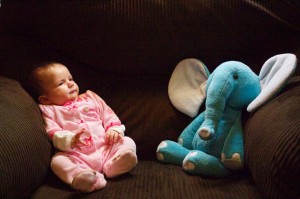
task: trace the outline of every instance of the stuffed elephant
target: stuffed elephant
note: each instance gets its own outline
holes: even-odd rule
[[[179,110],[194,118],[194,119],[183,131],[180,135],[177,142],[169,140],[162,141],[157,148],[157,157],[160,162],[181,165],[184,171],[191,174],[220,177],[224,177],[230,175],[232,171],[243,168],[244,162],[244,154],[243,131],[241,120],[241,111],[252,103],[251,110],[252,111],[260,107],[264,103],[272,98],[285,84],[293,72],[296,66],[296,57],[291,54],[283,54],[270,58],[262,68],[260,76],[258,76],[246,65],[237,61],[229,61],[221,64],[210,74],[204,64],[198,60],[192,59],[188,59],[178,64],[172,75],[169,85],[169,94],[172,104]],[[205,110],[197,116],[198,109],[206,96]],[[267,93],[263,92],[266,87]]]

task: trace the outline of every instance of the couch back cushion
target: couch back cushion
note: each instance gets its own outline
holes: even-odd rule
[[[28,94],[23,89],[17,81],[0,76],[0,159],[0,198],[29,198],[33,193],[41,184],[47,173],[49,167],[50,159],[52,154],[51,145],[47,137],[42,119],[38,108],[36,104]]]
[[[25,37],[31,45],[41,44],[48,48],[61,53],[72,60],[76,60],[83,64],[90,65],[105,72],[132,75],[170,75],[176,64],[183,59],[193,57],[200,59],[208,66],[211,72],[221,63],[230,60],[238,60],[250,65],[255,72],[259,72],[260,68],[264,62],[273,55],[287,52],[294,53],[295,48],[299,49],[298,44],[300,32],[299,21],[300,16],[298,4],[284,1],[261,2],[257,1],[197,1],[183,0],[177,1],[167,0],[163,1],[159,0],[147,1],[135,0],[121,1],[117,0],[105,1],[56,0],[52,1],[12,1],[3,1],[0,16],[4,30],[10,35]],[[22,66],[28,57],[24,56],[19,61]],[[40,48],[41,52],[46,53],[45,49]],[[19,46],[16,51],[23,47]]]

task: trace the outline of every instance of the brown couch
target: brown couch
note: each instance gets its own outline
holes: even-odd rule
[[[77,0],[27,1],[3,0],[0,9],[0,177],[0,198],[158,198],[282,198],[299,198],[300,164],[300,79],[299,66],[285,88],[272,100],[251,115],[243,111],[243,118],[245,149],[245,168],[226,178],[216,178],[188,175],[178,166],[159,163],[156,159],[156,147],[163,139],[175,140],[192,119],[176,110],[170,103],[167,92],[168,81],[177,63],[183,59],[192,57],[202,60],[211,72],[223,61],[234,60],[241,61],[250,66],[254,72],[258,74],[264,62],[272,56],[283,53],[292,53],[300,58],[300,4],[296,1],[227,1],[155,0],[151,1],[135,0]],[[54,149],[45,132],[43,122],[36,103],[22,87],[27,74],[35,64],[51,60],[59,61],[67,65],[73,74],[82,91],[89,89],[99,94],[115,111],[126,126],[126,134],[136,141],[139,162],[135,170],[123,176],[109,181],[106,189],[89,194],[77,193],[52,174],[49,165]]]

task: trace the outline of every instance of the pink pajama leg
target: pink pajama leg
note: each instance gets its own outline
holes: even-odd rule
[[[106,184],[106,180],[104,178],[103,174],[99,173],[100,172],[95,171],[91,168],[83,161],[79,158],[73,155],[70,155],[66,153],[60,152],[55,155],[52,159],[51,163],[51,167],[54,173],[63,181],[74,188],[78,190],[86,192],[90,192],[99,189],[104,188]],[[73,184],[75,180],[75,185]]]
[[[92,169],[81,160],[77,157],[71,156],[66,153],[58,152],[60,153],[55,154],[51,162],[51,167],[53,171],[61,180],[70,185],[71,185],[74,178],[79,173],[83,171],[90,170]]]
[[[103,167],[103,171],[108,178],[112,178],[128,172],[135,168],[137,161],[136,150],[136,146],[134,142],[131,138],[125,136],[123,140],[118,142],[113,145],[112,146],[110,152],[107,157]]]

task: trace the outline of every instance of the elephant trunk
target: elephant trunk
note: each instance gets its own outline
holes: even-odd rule
[[[207,84],[208,85],[207,90],[206,108],[205,113],[205,120],[201,126],[198,131],[199,136],[204,140],[208,140],[213,137],[218,127],[219,121],[221,120],[226,104],[227,100],[231,94],[234,88],[235,83],[234,80],[236,75],[233,71],[229,70],[223,71],[225,70],[217,70],[221,68],[219,66],[209,78]],[[209,84],[213,81],[213,85]]]

